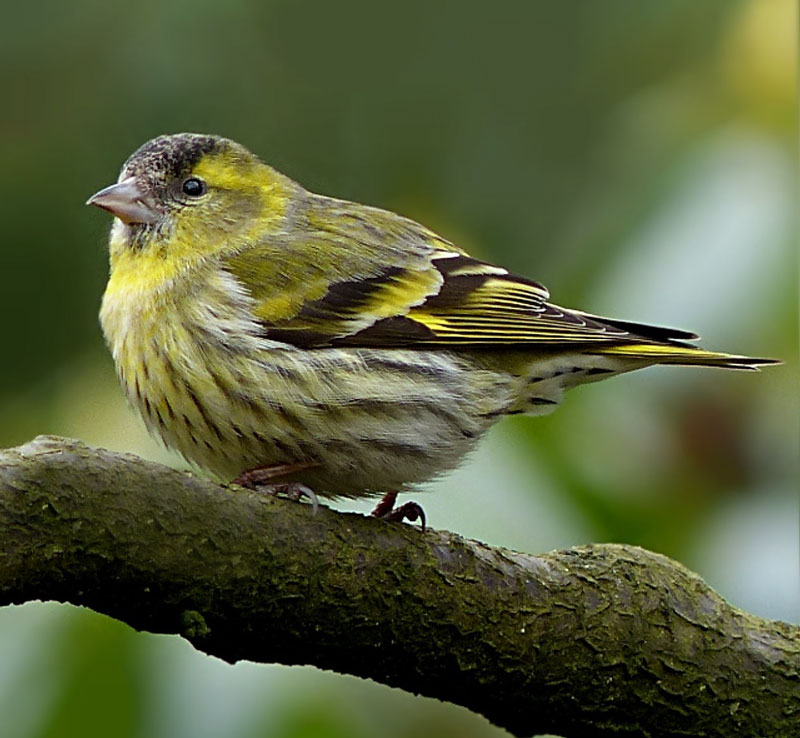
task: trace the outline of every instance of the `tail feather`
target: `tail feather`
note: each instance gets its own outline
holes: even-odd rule
[[[783,362],[774,359],[758,358],[714,352],[686,345],[668,344],[631,343],[631,344],[601,347],[585,352],[590,353],[645,361],[657,364],[693,365],[727,368],[741,370],[757,371],[760,366],[775,365]]]
[[[669,343],[681,341],[691,341],[699,339],[699,336],[695,333],[684,330],[636,322],[603,317],[586,313],[579,313],[596,321],[628,332],[634,337],[655,341]]]

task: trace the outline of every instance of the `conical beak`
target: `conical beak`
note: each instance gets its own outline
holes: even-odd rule
[[[149,198],[142,191],[138,185],[135,177],[129,177],[115,184],[109,186],[92,195],[87,201],[86,205],[94,205],[106,210],[127,224],[138,223],[153,224],[161,218]]]

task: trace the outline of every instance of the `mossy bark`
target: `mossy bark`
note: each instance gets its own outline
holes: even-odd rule
[[[316,515],[303,505],[216,484],[133,457],[95,449],[67,439],[41,437],[24,446],[0,452],[0,605],[35,600],[56,600],[86,606],[146,631],[180,634],[200,650],[227,660],[308,664],[358,676],[463,705],[519,736],[549,731],[564,736],[722,736],[726,738],[800,735],[800,628],[783,623],[766,621],[731,607],[695,575],[665,557],[631,546],[595,545],[533,556],[490,547],[452,535],[323,509]]]

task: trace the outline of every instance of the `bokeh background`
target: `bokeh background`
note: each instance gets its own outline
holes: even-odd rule
[[[619,0],[558,2],[420,2],[236,0],[116,3],[99,0],[13,0],[4,6],[0,26],[0,193],[2,356],[0,363],[0,444],[10,447],[41,433],[55,433],[181,465],[151,440],[124,403],[95,318],[107,273],[105,213],[82,206],[89,194],[114,180],[125,156],[160,132],[217,132],[238,140],[311,189],[397,210],[434,228],[474,253],[547,283],[557,302],[615,316],[697,330],[710,348],[784,358],[787,364],[757,375],[662,367],[575,391],[556,414],[542,419],[515,418],[500,424],[465,467],[417,495],[433,525],[529,553],[593,541],[625,541],[663,552],[690,566],[736,605],[764,616],[800,622],[798,583],[798,375],[797,342],[796,8],[793,0]],[[196,652],[179,638],[141,634],[109,619],[70,606],[37,603],[0,610],[0,733],[11,738],[150,738],[372,736],[500,736],[502,732],[467,711],[355,679],[304,668],[223,663]]]

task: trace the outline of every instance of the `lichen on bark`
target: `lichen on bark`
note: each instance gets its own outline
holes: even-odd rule
[[[767,621],[733,608],[684,567],[658,554],[626,545],[593,545],[533,556],[490,547],[443,531],[428,531],[322,508],[315,516],[307,506],[217,484],[130,456],[92,448],[71,440],[43,436],[24,446],[0,452],[0,605],[39,599],[72,602],[115,617],[140,630],[179,634],[203,651],[224,659],[306,664],[360,676],[465,706],[519,736],[549,731],[564,736],[800,736],[800,628],[784,623]]]

